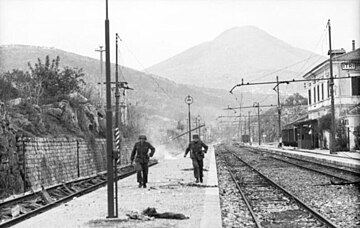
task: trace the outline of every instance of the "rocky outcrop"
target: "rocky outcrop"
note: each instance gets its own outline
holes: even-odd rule
[[[99,110],[80,94],[74,93],[57,101],[40,106],[32,104],[25,99],[20,99],[10,100],[6,105],[0,100],[0,198],[11,194],[23,192],[24,188],[50,184],[63,179],[68,180],[74,177],[74,174],[61,176],[58,172],[61,167],[53,167],[49,165],[55,155],[58,160],[54,163],[60,164],[63,159],[62,154],[70,153],[74,148],[64,147],[64,142],[58,142],[57,140],[75,139],[75,149],[76,151],[76,140],[83,140],[81,145],[84,144],[78,151],[82,152],[84,159],[83,163],[84,167],[79,166],[85,176],[103,169],[104,162],[102,156],[98,154],[106,147],[99,143],[100,149],[93,149],[87,146],[87,142],[91,139],[100,138],[105,135],[105,114]],[[26,152],[24,148],[32,145],[31,142],[27,142],[20,140],[28,138],[34,139],[42,136],[46,142],[35,141],[40,144]],[[46,171],[48,167],[52,174],[41,173],[42,180],[37,180],[34,176],[39,176],[34,170],[35,165],[42,172]],[[43,155],[40,159],[31,156],[31,150],[38,156]],[[41,145],[47,146],[38,151],[36,149]],[[94,161],[91,167],[87,167],[89,161]],[[73,159],[65,161],[74,163]],[[98,146],[94,143],[94,148]],[[74,157],[73,152],[70,156]]]
[[[12,124],[7,120],[0,120],[0,198],[5,195],[23,191],[24,184],[23,179],[24,170],[22,170],[20,165],[22,161],[23,157],[17,153],[17,143],[16,145],[18,135],[16,130]]]

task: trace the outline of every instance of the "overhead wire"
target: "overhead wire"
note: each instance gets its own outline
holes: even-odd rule
[[[297,71],[296,76],[297,77],[301,76],[301,74],[311,67],[312,67],[314,63],[318,62],[324,56],[318,56],[313,52],[306,58],[294,63],[284,67],[257,77],[250,81],[248,82],[253,82],[259,79],[264,78],[273,74],[278,73],[292,67],[302,63],[305,62],[301,68]],[[320,37],[313,50],[316,50],[320,44],[323,44],[326,32],[328,27],[328,23],[327,23]],[[304,70],[301,70],[308,64],[309,60],[314,58],[317,57],[317,59]],[[322,50],[321,53],[323,52]]]
[[[166,91],[163,87],[161,87],[159,83],[154,78],[150,72],[148,72],[144,66],[136,56],[130,49],[126,44],[122,45],[126,48],[129,53],[133,56],[136,61],[141,67],[143,72],[147,73],[150,77],[155,83],[159,89],[161,89],[164,94],[170,99],[172,99],[172,98]]]
[[[125,61],[121,53],[123,52],[120,51],[120,47],[118,50],[119,64],[119,70],[120,74],[124,81],[127,81],[125,77],[125,75],[123,71],[124,67]],[[121,45],[120,46],[121,48]],[[124,64],[121,64],[122,63]]]
[[[323,45],[323,43],[327,29],[327,25],[326,25],[318,41],[313,49],[313,50],[317,50],[317,49],[321,42]],[[299,74],[296,77],[300,76],[305,70],[303,72],[302,70],[306,65],[309,62],[307,61],[306,61],[303,66],[299,69],[297,74]],[[313,52],[312,52],[309,57],[309,59],[314,56],[317,55]],[[315,62],[314,60],[314,63],[318,62],[322,57],[321,55]],[[313,64],[309,64],[311,65],[306,68],[307,70],[310,66],[311,68]]]

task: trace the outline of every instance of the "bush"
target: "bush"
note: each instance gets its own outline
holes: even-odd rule
[[[337,151],[341,151],[348,150],[347,146],[348,142],[348,140],[346,128],[345,124],[341,121],[337,121],[336,126],[336,133],[335,146],[335,150]]]
[[[44,65],[39,58],[37,63],[35,63],[34,68],[29,62],[28,64],[30,71],[29,75],[31,84],[32,92],[37,104],[39,104],[40,98],[44,101],[52,99],[62,95],[67,95],[74,92],[80,92],[81,86],[85,84],[84,80],[82,78],[84,74],[81,69],[73,69],[66,67],[62,70],[59,69],[59,65],[60,59],[58,55],[56,59],[54,59],[50,62],[49,56],[46,56]]]
[[[353,133],[355,137],[355,148],[356,150],[360,150],[360,126],[356,126]]]

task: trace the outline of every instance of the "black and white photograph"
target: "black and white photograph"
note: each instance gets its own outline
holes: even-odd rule
[[[360,0],[0,0],[0,227],[35,228],[95,228],[99,227],[154,228],[360,228]]]

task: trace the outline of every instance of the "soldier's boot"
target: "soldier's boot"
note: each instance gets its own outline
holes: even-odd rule
[[[143,188],[146,188],[147,187],[145,182],[143,185]]]
[[[142,183],[139,182],[139,183],[138,187],[141,188],[142,187]]]
[[[196,179],[196,183],[199,183],[199,179],[197,177]]]
[[[200,183],[203,183],[203,179],[204,178],[200,177]]]

